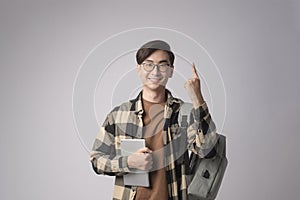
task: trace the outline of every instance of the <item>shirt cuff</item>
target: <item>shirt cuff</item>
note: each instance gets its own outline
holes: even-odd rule
[[[120,163],[120,168],[123,169],[124,172],[130,172],[130,170],[128,166],[128,156],[122,156],[119,161],[120,161],[119,165]]]
[[[206,102],[204,102],[204,103],[199,106],[199,107],[195,109],[193,108],[194,115],[195,119],[195,121],[199,121],[198,122],[202,121],[203,118],[209,113],[208,108]]]

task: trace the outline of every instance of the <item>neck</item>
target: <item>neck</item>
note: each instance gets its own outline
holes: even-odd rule
[[[155,103],[160,103],[165,102],[165,89],[164,87],[160,87],[160,88],[156,90],[152,90],[148,88],[144,87],[143,88],[142,98],[146,100],[147,101]]]

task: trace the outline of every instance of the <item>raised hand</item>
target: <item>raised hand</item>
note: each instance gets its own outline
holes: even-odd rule
[[[201,91],[201,86],[199,77],[195,66],[193,62],[192,66],[192,70],[193,78],[189,79],[185,84],[184,86],[191,100],[194,107],[195,108],[199,107],[200,105],[204,103],[203,97]]]

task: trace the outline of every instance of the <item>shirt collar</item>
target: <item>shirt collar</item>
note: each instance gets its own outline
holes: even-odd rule
[[[144,111],[143,109],[142,100],[142,90],[135,99],[130,100],[130,101],[132,104],[131,111],[133,111],[136,113],[134,114],[142,115]],[[173,97],[171,93],[168,89],[164,89],[166,90],[166,106],[168,107],[172,107],[174,103],[175,104],[180,104],[182,103],[181,100],[178,99]]]

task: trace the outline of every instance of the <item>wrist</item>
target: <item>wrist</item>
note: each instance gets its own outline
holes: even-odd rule
[[[127,159],[127,164],[128,168],[134,168],[132,166],[132,162],[131,157],[133,156],[128,156]]]
[[[196,98],[192,101],[192,103],[194,108],[196,109],[197,108],[204,103],[205,103],[205,102],[201,94],[196,96],[198,97]]]

